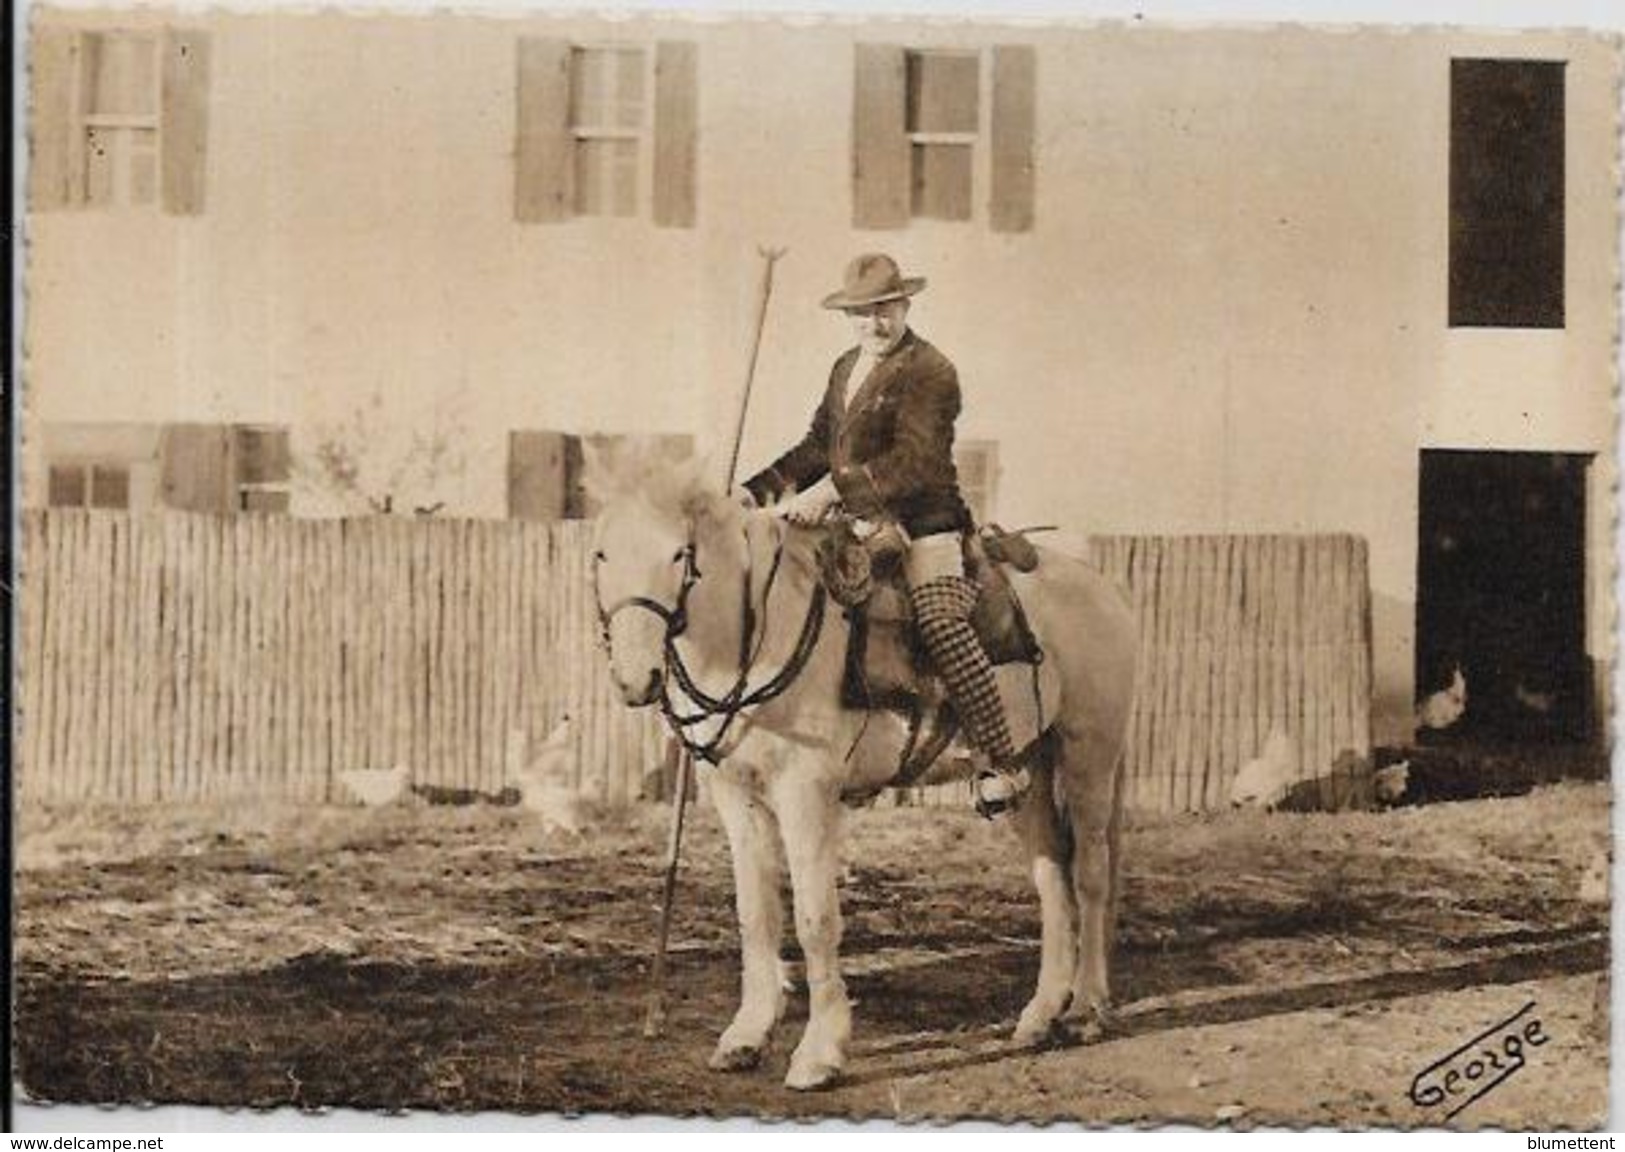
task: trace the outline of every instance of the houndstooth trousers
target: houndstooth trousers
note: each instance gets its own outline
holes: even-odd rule
[[[934,667],[944,679],[959,719],[973,743],[999,768],[1013,760],[1016,753],[1002,706],[992,666],[970,622],[977,596],[976,584],[962,576],[938,575],[911,588],[911,600],[917,624]]]

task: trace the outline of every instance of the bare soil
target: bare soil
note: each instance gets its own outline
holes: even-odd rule
[[[1608,836],[1608,786],[1564,783],[1512,798],[1343,815],[1228,815],[1138,821],[1126,833],[1122,930],[1114,970],[1121,1020],[1104,1041],[1020,1052],[1006,1038],[1037,973],[1037,906],[1012,831],[951,809],[872,808],[850,817],[844,953],[857,1024],[847,1080],[825,1094],[793,1095],[779,1084],[806,1010],[801,988],[764,1068],[735,1076],[708,1072],[704,1061],[735,1006],[738,966],[726,845],[709,809],[698,809],[686,842],[670,978],[670,1026],[660,1040],[640,1035],[666,831],[662,808],[599,812],[588,836],[546,835],[522,808],[463,807],[27,810],[18,815],[16,1047],[20,1081],[35,1100],[218,1105],[940,1119],[969,1117],[1153,1124],[1436,1125],[1443,1115],[1409,1100],[1412,1076],[1531,1001],[1550,1043],[1529,1050],[1525,1066],[1450,1124],[1589,1129],[1605,1123],[1607,1038],[1594,996],[1607,963],[1607,908],[1579,900],[1580,874]]]

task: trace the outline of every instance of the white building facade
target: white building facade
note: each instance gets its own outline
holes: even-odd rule
[[[967,477],[984,512],[1006,524],[1062,524],[1064,535],[1354,532],[1370,541],[1378,741],[1402,738],[1437,669],[1418,668],[1428,453],[1491,452],[1568,460],[1580,495],[1581,639],[1593,686],[1609,662],[1617,50],[1605,41],[1566,36],[938,24],[129,12],[52,12],[35,21],[25,392],[24,501],[324,513],[337,505],[300,479],[320,472],[323,437],[357,449],[355,487],[393,507],[484,517],[578,513],[569,470],[580,437],[656,432],[726,457],[752,335],[764,244],[788,250],[777,266],[741,458],[748,472],[799,436],[847,330],[818,304],[852,254],[879,248],[930,282],[911,318],[961,369]],[[1461,60],[1540,64],[1557,104],[1555,280],[1534,320],[1461,323],[1452,295],[1452,148],[1462,175]]]

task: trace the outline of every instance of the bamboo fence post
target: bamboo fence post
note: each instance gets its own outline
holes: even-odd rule
[[[78,546],[79,522],[75,513],[63,512],[59,520],[58,552],[60,564],[63,610],[58,636],[60,657],[56,691],[58,746],[62,759],[61,770],[53,775],[62,782],[52,790],[55,800],[73,796],[78,786],[78,726],[75,722],[75,679],[79,672],[79,648],[82,629],[79,620],[83,600],[79,570],[81,560]]]
[[[474,601],[477,613],[479,646],[474,685],[477,695],[477,789],[483,792],[494,792],[490,785],[494,767],[499,767],[505,754],[506,734],[498,730],[496,707],[500,672],[493,659],[497,644],[497,624],[495,582],[497,539],[492,524],[476,524],[476,534],[480,540]]]
[[[34,795],[43,800],[57,800],[64,756],[62,683],[65,672],[65,624],[72,607],[67,595],[67,575],[62,564],[64,526],[60,519],[42,512],[40,517],[40,542],[32,576],[38,587],[43,608],[39,640],[41,659],[38,673],[40,705],[36,721],[38,752],[33,771]]]
[[[108,573],[110,562],[107,519],[99,512],[85,512],[87,543],[85,575],[88,595],[88,634],[86,638],[86,736],[87,800],[103,795],[109,776],[107,760],[110,748],[108,714],[110,710],[113,651],[109,625],[108,599],[111,582]]]
[[[44,517],[31,509],[23,513],[21,553],[16,566],[21,596],[20,612],[22,664],[19,670],[21,693],[20,709],[14,702],[13,731],[21,734],[15,782],[18,801],[25,804],[34,798],[42,760],[39,722],[42,712],[42,674],[45,670],[42,635],[45,622],[46,598],[44,583],[39,577],[41,555],[44,545]]]
[[[75,609],[72,647],[74,663],[70,685],[73,708],[70,718],[70,736],[73,753],[73,788],[70,794],[76,799],[85,800],[91,797],[90,785],[94,770],[94,666],[88,648],[94,634],[95,590],[93,581],[89,513],[75,511],[73,540]]]
[[[176,542],[176,590],[179,607],[177,622],[177,677],[175,683],[177,710],[176,756],[171,773],[171,797],[180,800],[191,800],[193,766],[199,757],[198,696],[196,689],[199,679],[194,640],[201,630],[202,608],[197,591],[196,570],[200,545],[198,534],[199,517],[175,512]]]

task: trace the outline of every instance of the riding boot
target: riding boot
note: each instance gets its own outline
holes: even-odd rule
[[[942,677],[959,718],[972,742],[990,759],[990,767],[979,772],[973,783],[976,810],[988,819],[1015,806],[1031,784],[1026,769],[1015,764],[1016,751],[1002,707],[992,666],[970,622],[977,595],[976,585],[964,577],[942,575],[912,589],[911,596],[918,627],[933,665]]]

